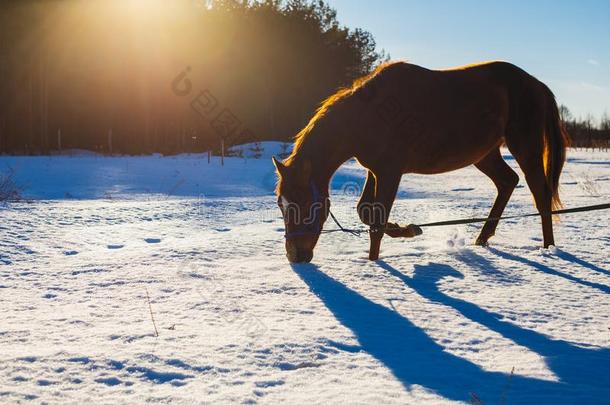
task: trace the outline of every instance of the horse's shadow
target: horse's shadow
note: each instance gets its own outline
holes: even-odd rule
[[[541,263],[503,251],[490,247],[486,248],[492,253],[502,258],[520,263],[525,264],[547,274],[563,278],[567,280],[581,285],[587,287],[593,288],[608,294],[610,294],[610,287],[606,285],[581,279],[569,274],[561,272],[551,267]],[[558,255],[563,260],[577,264],[594,271],[604,274],[610,274],[608,270],[603,269],[590,263],[576,257],[566,252],[560,251]]]
[[[572,254],[561,250],[557,251],[557,256],[563,260],[576,264],[593,271],[610,276],[610,269],[602,268],[596,265],[579,258]]]
[[[484,370],[470,361],[447,352],[423,330],[392,309],[371,301],[320,271],[314,265],[296,265],[292,268],[334,315],[336,319],[353,332],[363,350],[384,364],[408,390],[413,385],[420,385],[450,400],[469,400],[473,392],[485,403],[499,403],[506,397],[509,403],[531,403],[533,397],[537,397],[536,402],[568,403],[583,402],[599,402],[610,397],[610,358],[608,350],[601,350],[581,348],[566,342],[553,340],[536,332],[524,329],[502,320],[498,316],[471,303],[448,296],[438,289],[438,281],[447,276],[462,277],[461,273],[449,266],[441,264],[430,264],[426,266],[416,266],[414,278],[408,277],[385,262],[379,261],[381,267],[429,300],[454,309],[464,316],[545,357],[549,366],[560,380],[556,382]]]

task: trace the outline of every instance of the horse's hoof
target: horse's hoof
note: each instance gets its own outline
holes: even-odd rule
[[[411,224],[407,226],[407,230],[409,230],[412,234],[413,237],[416,236],[423,234],[423,230],[418,226],[414,224]]]
[[[489,246],[489,244],[488,240],[479,239],[479,237],[475,242],[475,244],[476,246],[487,247]]]
[[[380,249],[373,246],[369,249],[369,255],[368,257],[370,261],[374,261],[378,260],[380,253]]]
[[[393,223],[387,223],[385,233],[389,236],[394,238],[398,237],[402,237],[411,238],[422,234],[423,232],[421,228],[416,225],[412,224],[405,227],[401,227],[397,224]]]

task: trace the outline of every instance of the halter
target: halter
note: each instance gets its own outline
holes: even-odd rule
[[[286,227],[284,238],[288,240],[301,236],[310,235],[319,235],[322,230],[321,212],[325,205],[325,203],[329,203],[328,199],[322,196],[314,182],[312,180],[310,183],[311,194],[313,203],[310,210],[313,210],[314,219],[309,223],[300,223],[296,226],[296,230],[291,232],[290,233]]]

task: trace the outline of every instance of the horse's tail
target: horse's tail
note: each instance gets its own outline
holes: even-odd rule
[[[544,84],[546,95],[546,102],[544,138],[543,160],[545,173],[548,186],[552,193],[552,205],[553,209],[561,208],[562,204],[559,195],[559,179],[566,157],[566,149],[570,144],[570,137],[560,117],[558,107],[553,92]]]

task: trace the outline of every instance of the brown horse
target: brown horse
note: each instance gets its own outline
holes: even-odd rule
[[[370,226],[370,260],[378,259],[382,235],[410,237],[422,232],[416,226],[401,228],[387,221],[403,173],[436,174],[455,170],[473,164],[494,182],[498,193],[489,218],[500,217],[520,178],[503,160],[499,148],[505,143],[522,170],[541,216],[545,248],[554,244],[551,210],[561,204],[558,194],[559,177],[564,163],[569,137],[560,120],[554,95],[547,86],[516,66],[503,62],[492,62],[439,71],[430,70],[411,64],[400,62],[383,65],[354,83],[351,87],[340,90],[324,102],[309,123],[297,136],[292,154],[282,163],[273,158],[279,177],[277,189],[278,201],[286,226],[286,252],[290,262],[309,262],[329,211],[329,180],[341,164],[354,156],[369,172],[358,206],[361,221]],[[496,229],[497,220],[485,223],[476,241],[476,245],[485,245]]]

